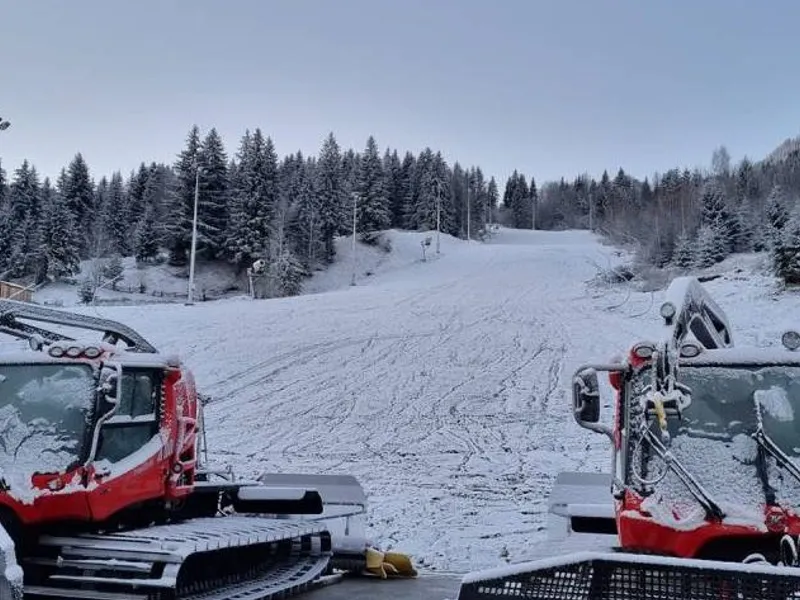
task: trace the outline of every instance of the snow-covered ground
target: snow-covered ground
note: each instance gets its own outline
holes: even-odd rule
[[[569,413],[570,376],[582,362],[606,361],[636,340],[654,336],[659,326],[658,310],[663,292],[627,292],[628,285],[604,286],[592,282],[599,271],[627,258],[587,232],[536,232],[501,229],[487,243],[469,243],[442,236],[442,256],[435,256],[435,240],[423,264],[418,234],[392,233],[393,251],[354,287],[349,287],[348,255],[327,276],[327,291],[281,300],[256,301],[238,298],[186,307],[181,304],[114,307],[86,307],[80,310],[118,319],[137,328],[163,350],[179,352],[195,373],[201,390],[214,396],[207,413],[208,441],[217,458],[248,474],[271,470],[356,474],[370,496],[371,532],[377,544],[410,552],[425,568],[463,572],[523,559],[543,537],[547,496],[556,474],[562,470],[606,470],[610,459],[605,439],[576,427]],[[758,257],[742,257],[717,268],[726,275],[706,285],[732,319],[737,344],[776,345],[800,306],[800,299],[790,293],[774,298],[771,278],[751,274],[759,269]]]

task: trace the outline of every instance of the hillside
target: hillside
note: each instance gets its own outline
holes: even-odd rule
[[[542,539],[547,495],[556,473],[565,469],[606,470],[609,456],[605,440],[576,427],[569,414],[569,377],[580,363],[606,360],[634,340],[654,336],[661,294],[595,283],[598,272],[626,259],[585,231],[548,232],[501,229],[486,245],[444,238],[440,259],[380,272],[357,286],[298,297],[258,302],[238,298],[186,307],[180,304],[82,308],[132,324],[166,351],[180,352],[197,376],[200,388],[214,397],[208,409],[209,442],[217,459],[250,473],[268,469],[353,473],[361,480],[371,498],[372,534],[378,543],[412,552],[428,569],[463,571],[523,559],[531,545]],[[759,275],[759,256],[750,254],[719,266],[726,274],[706,284],[732,319],[738,344],[774,345],[800,306],[800,298],[791,294],[773,297],[771,278]]]
[[[186,301],[188,285],[188,267],[175,267],[164,264],[137,264],[132,256],[122,259],[123,272],[117,281],[116,290],[107,283],[96,291],[96,304],[148,304],[161,302],[182,303]],[[369,245],[357,240],[355,258],[356,285],[360,285],[396,270],[423,263],[422,245],[427,239],[431,245],[426,247],[426,259],[435,260],[435,232],[414,232],[389,230],[381,233],[378,244]],[[197,301],[214,300],[247,296],[248,285],[246,273],[236,273],[234,266],[221,262],[198,262],[195,275]],[[335,240],[336,256],[334,263],[326,268],[318,268],[303,283],[302,294],[325,292],[350,286],[353,273],[353,251],[351,237],[340,237]],[[96,267],[94,261],[82,261],[73,282],[49,283],[34,291],[33,298],[38,303],[63,306],[80,305],[79,282],[90,276]],[[440,238],[451,244],[456,239],[443,233]]]

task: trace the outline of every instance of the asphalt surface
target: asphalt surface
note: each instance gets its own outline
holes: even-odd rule
[[[297,598],[304,600],[379,600],[383,599],[434,600],[457,600],[459,592],[461,577],[457,575],[421,575],[413,579],[399,579],[381,580],[373,578],[360,577],[354,578],[345,578],[339,582],[311,591]]]

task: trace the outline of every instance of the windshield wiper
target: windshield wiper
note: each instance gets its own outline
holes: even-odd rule
[[[755,440],[758,446],[774,458],[777,465],[787,471],[800,483],[800,469],[796,463],[765,433],[761,405],[759,401],[754,395],[753,399],[757,421],[757,427],[751,438]]]
[[[764,432],[763,425],[759,420],[759,424],[755,432],[750,437],[755,440],[759,447],[765,450],[768,454],[774,458],[777,465],[788,472],[800,483],[800,469],[794,461]]]

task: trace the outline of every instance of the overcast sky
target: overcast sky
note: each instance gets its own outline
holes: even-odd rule
[[[676,166],[708,166],[713,148],[724,143],[735,161],[746,155],[758,160],[786,138],[800,134],[800,53],[796,47],[800,5],[796,0],[453,0],[126,0],[3,0],[0,15],[0,115],[13,123],[0,137],[0,156],[7,171],[28,157],[43,174],[53,176],[80,150],[97,178],[118,169],[126,174],[143,160],[173,162],[192,124],[218,128],[233,155],[246,128],[261,127],[275,142],[279,155],[299,150],[315,154],[330,130],[344,147],[363,148],[368,134],[375,135],[379,145],[416,152],[428,145],[464,165],[478,165],[502,181],[515,168],[540,181],[622,168],[640,178]]]

